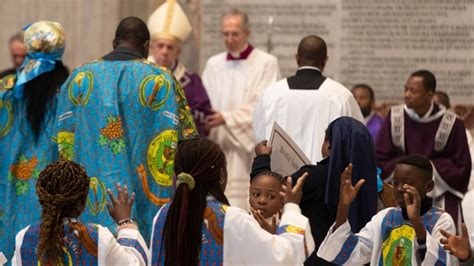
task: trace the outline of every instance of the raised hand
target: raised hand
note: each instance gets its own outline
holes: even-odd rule
[[[365,179],[362,179],[357,182],[355,186],[352,185],[352,168],[354,167],[350,163],[344,170],[341,175],[340,186],[339,202],[336,217],[336,221],[334,231],[347,221],[349,213],[350,206],[353,201],[357,195],[361,187],[365,183]]]
[[[289,175],[286,181],[286,184],[282,185],[282,190],[280,193],[284,200],[284,203],[292,203],[299,204],[301,200],[302,194],[302,186],[305,180],[308,175],[309,174],[305,172],[304,174],[299,177],[294,187],[292,187],[292,177],[290,176]]]
[[[256,155],[262,155],[266,154],[267,155],[271,155],[272,151],[272,147],[267,146],[268,143],[267,140],[263,140],[256,145],[255,150]]]
[[[276,232],[277,225],[276,224],[276,213],[272,218],[272,222],[270,223],[264,218],[260,211],[261,210],[256,210],[252,208],[251,207],[251,211],[253,215],[262,228],[271,234],[275,234]]]
[[[109,188],[107,192],[110,198],[110,202],[107,202],[107,208],[111,217],[113,218],[116,223],[122,220],[130,218],[133,202],[135,198],[135,193],[133,193],[129,199],[129,195],[128,188],[125,184],[123,191],[119,182],[116,186],[117,190],[117,197],[116,199],[113,193]]]
[[[461,261],[466,261],[470,259],[472,255],[469,239],[468,231],[466,225],[462,223],[462,235],[460,236],[448,233],[441,229],[440,232],[445,238],[441,239],[440,241],[444,248],[446,250],[456,257]]]
[[[365,179],[362,179],[357,182],[355,186],[352,185],[352,168],[353,168],[352,164],[349,164],[344,170],[342,174],[341,175],[340,190],[339,199],[339,205],[341,205],[349,207],[357,195],[361,187],[365,182]]]
[[[404,195],[404,199],[408,217],[409,217],[410,221],[415,222],[413,221],[418,221],[422,218],[420,218],[421,198],[417,190],[412,186],[405,184],[404,183],[403,188],[405,191]]]

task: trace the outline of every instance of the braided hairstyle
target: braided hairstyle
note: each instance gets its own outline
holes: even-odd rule
[[[86,201],[89,188],[90,179],[82,166],[72,161],[64,160],[60,160],[47,166],[40,174],[36,186],[36,190],[42,210],[39,240],[37,255],[40,261],[51,263],[55,265],[62,261],[63,253],[63,219],[72,216],[79,215],[83,210],[79,208],[84,206]]]
[[[276,179],[282,184],[284,184],[285,180],[287,179],[280,174],[272,171],[267,170],[265,171],[260,172],[252,178],[251,179],[251,183],[259,177],[262,176],[268,176],[272,177]]]
[[[202,227],[204,216],[204,212],[207,205],[206,197],[210,194],[219,202],[229,205],[228,201],[223,192],[220,181],[222,174],[226,175],[226,162],[225,157],[220,147],[210,140],[203,138],[198,138],[185,141],[179,143],[175,159],[174,170],[176,175],[184,172],[191,175],[195,181],[195,187],[190,191],[189,187],[185,184],[180,184],[177,188],[170,206],[166,219],[163,234],[165,253],[165,265],[187,266],[188,265],[198,265],[202,239]]]

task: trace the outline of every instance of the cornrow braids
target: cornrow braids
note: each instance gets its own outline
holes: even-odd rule
[[[251,179],[251,183],[259,177],[264,176],[268,176],[276,178],[281,184],[285,184],[284,183],[286,179],[286,178],[281,175],[281,174],[271,171],[261,171],[263,172],[259,172],[256,176]]]
[[[63,219],[69,216],[80,204],[84,204],[88,193],[90,179],[82,166],[72,161],[64,160],[60,160],[50,164],[40,173],[36,186],[36,190],[42,209],[39,242],[37,251],[37,255],[40,261],[47,262],[55,265],[62,261],[63,255]]]

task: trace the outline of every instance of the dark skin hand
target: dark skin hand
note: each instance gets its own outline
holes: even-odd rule
[[[289,203],[294,203],[298,205],[300,203],[302,195],[302,186],[305,180],[308,175],[309,174],[305,172],[297,181],[295,186],[293,188],[292,183],[292,177],[290,176],[289,175],[286,181],[286,184],[282,185],[282,190],[280,193],[284,200],[283,199],[284,204]]]
[[[270,224],[263,216],[260,210],[256,210],[252,208],[251,207],[251,211],[254,217],[262,228],[271,234],[275,234],[276,232],[277,225],[276,218],[276,213],[273,217],[272,215],[272,221]]]
[[[448,233],[441,229],[440,232],[445,238],[441,239],[440,241],[444,249],[456,257],[461,261],[467,261],[472,257],[472,253],[469,240],[469,236],[467,228],[465,224],[462,224],[462,235],[460,236]]]
[[[426,239],[426,232],[422,223],[420,215],[421,202],[421,198],[417,190],[412,186],[406,184],[402,186],[405,190],[404,196],[405,204],[408,216],[415,230],[417,239],[420,240]]]
[[[256,145],[255,150],[256,155],[262,155],[266,154],[267,155],[271,155],[272,151],[272,147],[268,146],[267,147],[268,142],[267,140],[263,140]]]
[[[131,197],[129,198],[128,186],[124,186],[123,191],[119,182],[116,186],[117,190],[117,197],[115,197],[113,193],[109,188],[107,192],[110,198],[110,202],[107,202],[106,205],[110,215],[114,220],[117,223],[122,220],[130,218],[132,207],[135,197],[135,193],[132,193]]]
[[[361,187],[365,182],[364,178],[358,181],[354,187],[352,184],[352,164],[349,164],[344,170],[342,174],[341,173],[340,192],[339,201],[336,218],[336,223],[334,229],[335,230],[345,223],[348,220],[349,210],[351,204],[357,195]]]

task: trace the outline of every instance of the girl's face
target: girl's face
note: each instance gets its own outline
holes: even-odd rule
[[[281,182],[275,177],[264,175],[254,178],[250,185],[250,196],[249,201],[252,208],[256,210],[260,210],[265,219],[274,216],[283,206],[283,199],[280,194],[281,188]]]

